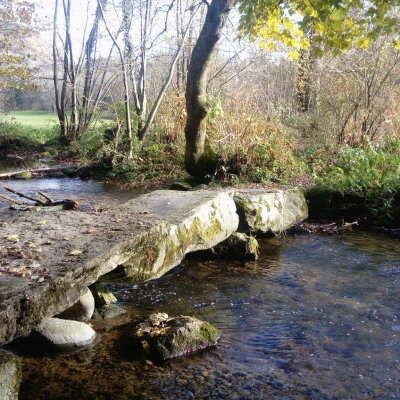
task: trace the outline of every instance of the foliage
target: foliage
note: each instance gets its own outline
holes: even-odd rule
[[[35,129],[28,126],[25,126],[16,122],[2,121],[0,123],[0,151],[8,153],[16,151],[21,152],[32,151],[45,144],[54,144],[54,139],[59,136],[58,128],[54,127]]]
[[[364,148],[356,148],[346,147],[340,148],[336,155],[328,165],[325,158],[325,163],[315,164],[313,168],[313,173],[317,184],[326,186],[343,194],[354,194],[364,199],[365,204],[371,214],[382,220],[387,222],[400,212],[399,206],[400,194],[400,140],[390,140],[382,147],[376,149],[368,143]]]
[[[296,59],[299,49],[306,49],[311,46],[310,37],[312,37],[312,44],[315,55],[321,55],[328,50],[332,50],[336,55],[349,50],[353,43],[360,48],[368,48],[370,41],[375,40],[378,35],[395,31],[398,22],[396,16],[391,14],[392,7],[397,6],[397,0],[380,1],[345,0],[341,1],[333,0],[310,1],[300,0],[263,0],[255,2],[254,0],[241,0],[239,9],[241,14],[240,28],[243,34],[247,33],[253,38],[261,38],[261,45],[270,50],[276,50],[276,42],[281,42],[290,49],[289,56]],[[400,47],[400,43],[397,39],[393,41],[396,47]],[[312,35],[306,35],[312,30]]]
[[[0,90],[7,88],[15,88],[24,89],[32,87],[28,79],[34,70],[28,63],[35,57],[31,52],[30,44],[27,38],[35,36],[36,32],[34,26],[34,19],[35,3],[23,0],[5,0],[0,2]]]
[[[209,129],[210,137],[218,154],[222,156],[222,164],[219,172],[225,180],[233,184],[241,180],[266,183],[277,182],[284,184],[303,173],[305,165],[295,157],[294,152],[293,138],[290,138],[289,133],[279,121],[276,115],[264,115],[263,108],[256,108],[248,94],[240,103],[234,100],[225,99],[226,106],[224,111],[220,106],[221,102],[216,102],[219,111],[209,123]]]

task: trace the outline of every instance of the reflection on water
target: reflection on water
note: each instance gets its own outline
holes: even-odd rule
[[[100,344],[75,354],[58,356],[47,354],[37,357],[26,355],[22,358],[24,375],[20,399],[189,399],[400,399],[399,379],[400,373],[400,291],[400,256],[398,240],[368,233],[357,232],[346,236],[326,237],[312,235],[292,237],[280,242],[275,239],[261,239],[261,257],[257,263],[203,261],[199,262],[187,261],[162,278],[139,285],[109,284],[119,299],[119,303],[129,309],[127,315],[94,326],[101,334]],[[132,328],[131,321],[137,321],[154,311],[194,315],[217,326],[224,333],[217,347],[189,357],[180,358],[158,366],[149,364],[130,351],[128,336]]]
[[[95,206],[110,206],[114,204],[121,204],[145,192],[146,191],[138,189],[134,190],[121,190],[119,186],[109,183],[103,183],[91,180],[87,181],[83,181],[79,178],[42,178],[44,179],[21,180],[10,179],[0,181],[0,195],[16,198],[5,190],[3,186],[7,186],[13,189],[28,195],[36,197],[38,192],[43,192],[55,200],[60,200],[68,198],[78,200],[82,207]],[[0,198],[0,208],[9,206],[9,203]]]

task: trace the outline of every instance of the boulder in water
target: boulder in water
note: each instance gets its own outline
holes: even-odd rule
[[[38,343],[48,345],[59,350],[67,351],[75,349],[92,343],[96,337],[96,333],[90,326],[83,322],[54,318],[50,318],[42,323],[29,334],[30,339]]]
[[[91,292],[88,288],[86,291],[79,299],[75,304],[56,316],[62,319],[66,319],[78,321],[89,321],[92,317],[95,307],[95,300]]]
[[[142,323],[138,325],[133,334],[133,338],[140,344],[145,353],[151,358],[161,360],[165,360],[197,351],[215,345],[220,337],[220,332],[214,327],[208,323],[189,316],[178,316],[170,317],[164,313],[155,313]]]
[[[0,395],[1,399],[6,400],[18,400],[18,393],[21,380],[21,365],[19,360],[16,356],[11,353],[4,351],[0,349]]]

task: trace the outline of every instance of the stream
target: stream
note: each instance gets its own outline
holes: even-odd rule
[[[161,278],[140,284],[124,283],[106,283],[118,299],[118,304],[126,309],[126,313],[113,319],[92,323],[100,338],[96,343],[78,352],[65,354],[51,354],[39,349],[24,350],[17,347],[12,348],[22,359],[23,377],[19,399],[243,399],[400,399],[400,248],[398,239],[375,233],[356,231],[348,234],[335,236],[299,235],[271,239],[259,238],[261,255],[257,262],[241,262],[188,259]],[[222,337],[214,348],[157,365],[143,359],[132,350],[128,337],[136,323],[156,311],[189,315],[208,321],[222,331]],[[16,189],[34,193],[38,190],[77,196],[88,204],[120,202],[139,193],[122,192],[95,182],[63,178],[8,183]]]

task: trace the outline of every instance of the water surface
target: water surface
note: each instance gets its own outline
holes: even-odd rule
[[[399,240],[369,233],[356,232],[348,235],[328,237],[314,235],[294,236],[283,239],[261,239],[261,258],[256,262],[186,261],[162,278],[142,284],[108,284],[119,300],[119,304],[127,308],[127,314],[102,323],[94,323],[94,327],[101,335],[99,343],[75,354],[22,354],[24,378],[19,399],[219,399],[400,399],[399,379],[400,373],[400,254]],[[133,351],[128,338],[134,324],[154,311],[192,315],[211,322],[224,334],[216,347],[188,357],[182,357],[161,365],[152,365]]]

